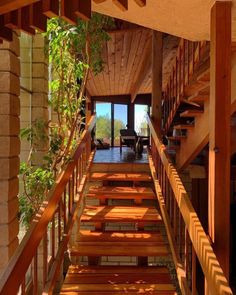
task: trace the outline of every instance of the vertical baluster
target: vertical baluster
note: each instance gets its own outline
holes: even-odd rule
[[[78,192],[78,172],[79,174],[78,169],[78,161],[76,161],[76,169],[75,167],[76,171],[75,174],[76,172],[75,178],[75,180],[76,184],[75,182],[76,186],[76,196]]]
[[[51,234],[51,253],[53,260],[55,257],[55,213],[52,219],[52,223]]]
[[[75,172],[73,169],[72,178],[71,182],[72,180],[72,204],[74,204],[75,198]]]
[[[178,223],[177,214],[177,203],[175,199],[174,198],[173,209],[173,222],[174,220],[173,228],[175,240],[177,237],[177,221]]]
[[[196,289],[196,254],[194,249],[192,245],[192,295],[196,295],[197,294]]]
[[[182,228],[183,224],[182,221],[182,217],[180,212],[178,209],[179,223],[179,234],[178,232],[179,238],[179,245],[178,243],[179,254],[181,258],[181,259],[183,263],[183,259],[182,244],[183,239],[182,236],[183,233]]]
[[[175,64],[175,89],[176,103],[178,99],[178,59],[176,55]]]
[[[183,76],[182,91],[182,95],[184,95],[184,89],[186,84],[185,81],[185,76],[186,70],[185,72],[186,62],[186,41],[184,38],[183,43]]]
[[[181,65],[182,67],[181,58],[181,45],[179,48],[178,58],[179,62],[178,63],[179,67],[178,71],[179,69],[178,73],[179,71],[178,76],[178,98],[180,103],[181,86]]]
[[[21,285],[21,295],[25,295],[26,293],[26,279],[25,277]]]
[[[43,239],[43,285],[44,287],[47,281],[47,277],[48,265],[48,244],[47,231]]]
[[[59,247],[61,240],[61,202],[60,200],[58,207],[58,247]]]
[[[188,231],[185,225],[184,232],[185,237],[184,250],[184,266],[187,278],[188,278],[189,264],[189,238]]]
[[[190,42],[191,41],[187,40],[187,84],[189,84],[190,78]]]
[[[67,208],[66,203],[67,205],[66,194],[66,186],[64,192],[64,198],[63,205],[64,209],[63,207],[64,215],[64,230],[65,232],[67,221]]]
[[[37,250],[36,253],[33,259],[33,295],[37,295],[38,293],[38,259]]]
[[[192,75],[194,73],[195,67],[195,42],[192,42]]]

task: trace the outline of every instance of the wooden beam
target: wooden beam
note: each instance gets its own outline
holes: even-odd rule
[[[211,24],[210,73],[211,78],[210,89],[209,127],[210,134],[209,135],[209,234],[213,242],[213,247],[221,266],[227,279],[229,279],[230,227],[230,126],[231,104],[231,13],[232,5],[231,1],[216,1],[211,12]]]
[[[142,7],[146,6],[146,0],[133,0],[141,7]]]
[[[158,132],[161,133],[161,128],[162,122],[161,124],[162,116],[162,77],[163,55],[163,36],[161,32],[153,31],[152,42],[152,115],[151,113],[152,118],[156,125],[158,129]]]
[[[142,61],[141,62],[140,60],[141,64],[139,68],[139,73],[134,85],[133,84],[130,92],[131,94],[131,101],[133,104],[135,100],[143,83],[143,82],[148,75],[151,71],[151,62],[152,64],[151,56],[150,52],[151,52],[152,43],[150,39],[149,38],[147,45],[146,43],[146,48],[144,52]]]
[[[18,16],[18,12],[19,11],[16,10],[12,11],[8,13],[4,14],[4,26],[8,28],[13,30],[18,28],[19,20]]]
[[[43,13],[43,3],[41,2],[40,2],[30,5],[30,9],[29,26],[33,29],[35,29],[41,32],[46,32],[47,30],[47,19],[45,15]]]
[[[10,12],[21,8],[34,3],[38,2],[39,0],[6,0],[0,0],[0,14],[2,14]]]
[[[43,4],[42,8],[43,10],[43,14],[49,18],[57,17],[59,14],[59,0],[42,0],[42,4]]]
[[[8,41],[12,41],[13,39],[13,35],[12,30],[6,27],[4,27],[4,16],[2,15],[0,15],[0,39],[2,39]]]
[[[77,6],[75,8],[75,14],[82,19],[87,20],[89,20],[91,17],[91,0],[85,0],[87,1],[81,0],[79,1],[77,1]]]
[[[117,6],[123,11],[127,11],[128,9],[128,0],[113,0],[113,3]]]
[[[30,18],[33,17],[29,15],[32,14],[32,11],[30,11],[30,6],[26,6],[18,10],[19,16],[19,25],[18,30],[19,28],[22,32],[23,31],[28,34],[33,35],[35,34],[35,30],[31,28],[29,22],[30,24]]]

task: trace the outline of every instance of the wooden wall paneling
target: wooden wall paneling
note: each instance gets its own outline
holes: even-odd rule
[[[64,0],[61,0],[61,17],[69,23],[73,25],[77,24],[77,17],[75,13],[75,8],[77,8],[77,0],[72,0],[68,1]]]
[[[13,34],[11,30],[12,29],[10,29],[6,27],[4,27],[4,16],[2,15],[0,15],[0,39],[2,39],[8,41],[12,41],[13,39]]]
[[[42,4],[43,4],[42,8],[43,10],[43,14],[49,18],[57,17],[59,14],[59,0],[42,0]]]
[[[108,56],[108,61],[109,75],[110,87],[109,91],[111,95],[112,95],[116,94],[114,92],[115,74],[114,66],[115,62],[115,35],[112,35],[110,40],[107,42]]]
[[[119,90],[119,82],[121,73],[120,68],[121,70],[121,57],[123,44],[123,40],[124,34],[122,33],[116,33],[115,36],[115,86],[114,84],[115,92],[116,94],[120,93]]]
[[[45,15],[43,13],[43,5],[42,1],[41,1],[34,4],[30,5],[30,11],[29,26],[33,29],[39,30],[41,32],[46,32],[47,30],[47,19]]]
[[[8,28],[13,30],[18,28],[19,20],[18,16],[18,12],[19,11],[16,10],[12,11],[8,13],[4,14],[4,26]]]
[[[210,133],[209,138],[209,233],[212,240],[214,250],[227,279],[229,279],[229,252],[230,230],[230,126],[231,104],[231,15],[232,5],[231,1],[217,1],[214,5],[211,12],[211,40],[210,57],[211,61],[210,70],[211,81],[210,86],[210,97],[209,120]]]
[[[137,31],[132,34],[132,36],[131,47],[128,59],[128,61],[125,76],[124,91],[125,93],[129,93],[130,89],[129,83],[130,81],[130,76],[131,78],[133,64],[136,56],[136,52],[137,52],[141,37],[142,33],[141,31]]]
[[[24,32],[28,34],[33,35],[35,34],[35,30],[30,27],[30,18],[33,17],[29,15],[33,12],[31,11],[30,10],[30,6],[26,6],[18,10],[19,16],[19,29]]]
[[[141,7],[142,7],[146,6],[146,0],[133,0]]]
[[[113,0],[113,3],[119,7],[122,11],[127,11],[128,9],[128,0]]]
[[[119,82],[120,84],[119,86],[121,93],[127,93],[124,87],[125,85],[126,80],[124,79],[128,78],[126,76],[128,62],[130,54],[130,52],[132,44],[132,33],[130,32],[126,32],[124,35],[124,42],[122,51],[122,55],[121,74]]]
[[[137,46],[138,47],[134,48],[134,56],[129,56],[129,60],[131,57],[132,62],[130,65],[130,69],[129,76],[126,77],[127,81],[126,93],[131,93],[132,87],[135,82],[135,76],[137,75],[138,69],[141,63],[140,57],[141,51],[142,50],[144,49],[142,48],[143,42],[143,37],[144,35],[142,29],[140,32],[139,30],[140,36],[140,37],[138,41]],[[134,46],[132,43],[132,47]]]
[[[77,3],[77,7],[75,9],[75,14],[79,17],[84,20],[89,20],[91,17],[91,0],[85,0],[87,1],[82,0],[78,0],[76,1]]]
[[[134,78],[132,88],[130,91],[131,95],[131,101],[132,103],[135,101],[136,97],[139,92],[145,78],[147,77],[151,70],[151,66],[152,62],[151,58],[151,54],[152,43],[150,38],[147,42],[143,42],[143,43],[145,46],[142,51],[140,55],[138,55],[139,63],[139,68],[135,69],[133,74]],[[140,43],[140,47],[142,47],[141,45]]]

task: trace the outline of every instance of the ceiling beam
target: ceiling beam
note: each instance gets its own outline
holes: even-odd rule
[[[29,5],[39,1],[40,0],[0,0],[0,14],[3,14]]]
[[[143,58],[141,64],[139,68],[139,72],[137,78],[135,82],[131,87],[131,92],[130,90],[131,96],[131,101],[133,104],[135,100],[145,79],[150,72],[151,70],[152,61],[151,56],[151,49],[152,45],[151,38],[149,38],[147,42],[146,49],[144,53]]]
[[[142,7],[146,6],[146,0],[133,0],[141,7]]]
[[[128,0],[113,0],[113,3],[117,6],[123,11],[127,11],[128,9]]]

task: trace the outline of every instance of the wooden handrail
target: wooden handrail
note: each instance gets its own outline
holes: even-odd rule
[[[172,189],[174,194],[174,197],[178,205],[178,207],[183,219],[191,241],[197,256],[200,263],[211,294],[218,295],[233,295],[226,278],[214,252],[210,242],[193,207],[189,197],[179,176],[177,171],[173,165],[166,151],[165,152],[165,147],[158,136],[152,120],[150,117],[147,117],[148,124],[151,132],[153,142],[158,152],[159,158],[167,176]]]
[[[95,125],[96,120],[96,116],[92,116],[86,128],[83,133],[71,160],[59,175],[53,187],[49,192],[47,197],[39,211],[35,217],[30,228],[23,239],[8,265],[0,280],[0,294],[2,295],[17,294],[20,286],[24,280],[27,271],[31,263],[37,252],[37,249],[40,243],[43,239],[47,231],[48,225],[53,218],[64,191],[70,179],[78,160],[81,156],[83,151],[86,147],[86,143],[90,136],[91,132]]]

